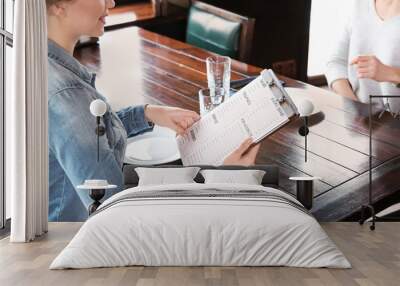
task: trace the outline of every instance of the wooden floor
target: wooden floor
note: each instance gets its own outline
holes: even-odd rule
[[[47,235],[30,244],[9,244],[8,238],[0,240],[0,285],[4,286],[31,285],[66,285],[70,286],[77,285],[166,285],[170,286],[187,285],[240,285],[244,286],[279,285],[344,285],[348,286],[355,285],[380,285],[384,286],[399,285],[400,263],[400,223],[378,223],[376,231],[371,232],[367,225],[361,226],[355,223],[323,223],[323,227],[332,239],[344,253],[354,267],[348,270],[330,269],[312,269],[273,267],[134,267],[80,270],[48,270],[50,263],[79,229],[81,223],[50,223],[50,230]]]

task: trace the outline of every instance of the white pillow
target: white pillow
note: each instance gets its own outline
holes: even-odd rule
[[[204,178],[206,184],[211,183],[233,183],[238,184],[257,185],[262,185],[262,180],[266,172],[261,170],[223,170],[207,169],[200,172]]]
[[[174,184],[195,183],[194,179],[198,173],[200,169],[199,167],[194,167],[172,168],[147,168],[139,167],[134,169],[138,175],[139,179],[138,185],[140,186],[157,185]]]

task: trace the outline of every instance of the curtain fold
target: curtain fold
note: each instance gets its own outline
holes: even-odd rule
[[[17,0],[15,4],[14,45],[13,52],[14,59],[13,84],[13,94],[9,101],[9,107],[6,113],[6,119],[8,123],[6,146],[7,153],[6,158],[9,169],[6,173],[7,187],[11,188],[11,242],[27,242],[32,240],[46,232],[48,228],[48,147],[47,69],[47,38],[46,7],[45,0]]]

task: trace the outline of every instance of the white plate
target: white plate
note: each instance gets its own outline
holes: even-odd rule
[[[148,132],[128,139],[124,162],[129,164],[150,165],[168,163],[180,159],[180,155],[177,144],[175,132],[167,128],[155,126],[152,132]]]

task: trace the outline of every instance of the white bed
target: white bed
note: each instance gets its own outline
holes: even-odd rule
[[[276,189],[262,186],[230,184],[193,184],[183,184],[135,187],[124,191],[112,197],[103,203],[95,214],[88,219],[70,243],[51,264],[50,269],[108,267],[135,265],[156,266],[277,266],[351,268],[350,264],[326,234],[315,219],[290,195]]]

